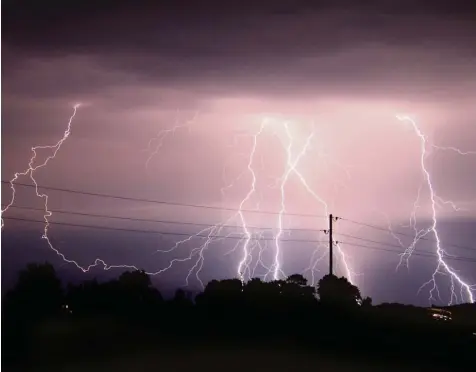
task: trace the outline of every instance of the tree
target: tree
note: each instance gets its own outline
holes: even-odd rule
[[[117,305],[121,307],[120,312],[128,316],[135,316],[139,317],[140,314],[145,314],[148,310],[149,312],[160,303],[162,302],[162,297],[157,289],[153,287],[149,275],[142,270],[137,270],[130,272],[125,272],[121,274],[117,282],[117,292],[112,287],[113,294]]]
[[[135,271],[122,273],[119,278],[102,283],[98,283],[96,280],[86,281],[76,286],[68,285],[67,299],[68,305],[74,315],[81,316],[103,315],[116,316],[125,316],[131,318],[146,318],[156,312],[158,306],[164,301],[159,291],[153,287],[150,278],[144,271],[137,270]]]
[[[243,286],[242,282],[238,279],[226,279],[224,280],[213,280],[209,282],[205,288],[204,293],[226,295],[236,294],[242,292]]]
[[[213,280],[208,283],[203,291],[196,299],[197,305],[207,308],[211,311],[225,315],[225,312],[234,311],[239,311],[242,305],[242,301],[244,297],[242,282],[238,279],[228,279],[226,280]]]
[[[244,285],[243,292],[245,301],[247,307],[253,307],[257,309],[256,315],[262,314],[260,315],[269,314],[267,309],[271,309],[277,306],[277,302],[279,299],[281,288],[273,282],[264,282],[259,278],[253,278]]]
[[[362,301],[362,307],[364,308],[368,308],[372,306],[372,298],[370,297],[365,297]]]
[[[43,321],[61,314],[62,312],[63,296],[62,285],[56,274],[54,267],[51,264],[46,263],[42,264],[28,264],[26,268],[19,272],[17,282],[13,289],[7,293],[2,304],[2,340],[4,340],[2,347],[2,365],[4,360],[25,359],[25,355],[29,353],[33,344],[35,326]]]
[[[293,274],[286,278],[286,279],[282,285],[281,293],[286,297],[293,297],[297,300],[304,301],[302,300],[312,301],[316,301],[314,296],[315,292],[315,288],[307,285],[307,279],[300,274]]]
[[[107,300],[104,295],[103,288],[97,281],[96,279],[84,281],[78,285],[69,284],[67,285],[66,302],[69,308],[72,312],[73,316],[87,316],[100,313],[104,311]]]
[[[152,285],[150,277],[142,270],[136,270],[131,272],[128,271],[123,273],[119,276],[119,284],[125,288],[133,290],[138,290],[143,291],[149,289]]]
[[[317,291],[322,304],[341,307],[353,308],[358,307],[362,300],[359,288],[353,285],[344,277],[339,278],[336,276],[327,274],[319,281]]]
[[[64,300],[63,292],[61,282],[57,275],[53,266],[49,263],[39,264],[32,263],[27,265],[26,269],[20,271],[16,285],[7,295],[6,300],[7,311],[13,311],[16,318],[20,317],[26,320],[35,321],[60,314]]]
[[[192,293],[181,288],[178,288],[175,292],[172,302],[175,306],[180,307],[190,307],[193,305],[192,298]]]
[[[286,282],[291,284],[295,284],[301,287],[303,287],[307,285],[307,279],[303,276],[300,274],[293,274],[289,276],[288,276],[286,280]]]

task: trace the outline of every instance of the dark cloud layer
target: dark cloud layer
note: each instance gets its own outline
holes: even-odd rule
[[[133,75],[142,84],[158,84],[201,85],[200,89],[214,91],[223,90],[223,84],[233,82],[236,91],[245,88],[251,91],[286,94],[291,89],[307,94],[317,83],[331,91],[342,91],[342,85],[355,92],[377,94],[391,91],[396,80],[407,86],[417,78],[421,84],[442,86],[455,79],[463,81],[475,63],[476,28],[473,18],[475,12],[469,1],[455,1],[449,6],[443,3],[383,2],[321,2],[317,3],[285,1],[260,3],[244,2],[164,2],[121,2],[83,2],[74,4],[55,2],[19,4],[15,2],[5,5],[3,42],[7,48],[5,69],[19,68],[18,58],[35,56],[65,58],[75,55],[85,56],[100,69]],[[347,59],[349,64],[336,63],[336,59]],[[88,76],[81,76],[84,84],[89,84]],[[212,79],[213,84],[203,84]]]

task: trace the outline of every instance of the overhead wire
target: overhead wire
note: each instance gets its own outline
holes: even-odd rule
[[[70,193],[83,195],[121,200],[166,205],[182,207],[216,210],[221,211],[231,211],[236,212],[237,208],[215,206],[199,204],[183,203],[167,201],[152,199],[140,198],[117,195],[85,191],[63,188],[38,185],[38,189],[42,189]],[[327,216],[314,214],[292,213],[284,213],[285,216],[307,217],[320,218],[327,218]],[[281,212],[255,210],[250,210],[242,209],[242,212],[260,214],[277,215]],[[15,182],[14,185],[17,186],[35,188],[35,185]],[[10,184],[10,181],[1,180],[1,183],[6,184]]]

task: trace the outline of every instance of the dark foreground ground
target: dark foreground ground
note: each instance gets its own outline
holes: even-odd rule
[[[407,365],[396,360],[386,362],[374,362],[365,359],[357,360],[342,355],[338,356],[320,355],[290,350],[280,349],[275,350],[262,348],[223,348],[203,347],[195,350],[162,350],[138,352],[128,355],[117,355],[106,359],[93,362],[85,362],[80,359],[57,368],[45,367],[39,367],[31,370],[44,371],[66,371],[70,372],[89,371],[93,372],[112,371],[118,372],[129,371],[189,371],[193,370],[202,371],[227,371],[232,372],[237,371],[272,371],[276,372],[285,371],[398,371],[404,370],[409,371],[419,371],[426,370],[421,367]]]
[[[66,371],[111,371],[115,372],[130,371],[228,371],[276,371],[445,371],[472,370],[471,361],[476,353],[476,348],[452,349],[449,353],[440,339],[428,340],[426,345],[415,339],[404,339],[392,344],[393,335],[387,331],[369,338],[370,332],[340,332],[327,336],[310,330],[307,338],[296,340],[277,335],[271,337],[265,334],[256,326],[236,330],[242,335],[232,336],[227,332],[225,338],[219,331],[174,329],[159,333],[150,328],[124,327],[106,319],[83,322],[48,322],[35,330],[35,335],[30,341],[29,353],[18,357],[14,363],[6,363],[2,354],[2,366],[4,371]],[[437,357],[446,352],[450,356],[442,362]],[[7,338],[2,343],[3,350]]]
[[[79,351],[75,357],[65,358],[59,356],[57,360],[53,360],[51,356],[39,355],[27,365],[23,364],[4,369],[6,371],[76,372],[83,371],[97,372],[110,371],[118,372],[159,371],[226,371],[230,372],[257,371],[263,372],[268,371],[278,372],[283,371],[386,371],[420,371],[451,370],[445,367],[437,368],[420,363],[410,363],[397,356],[390,358],[383,358],[379,355],[356,356],[345,353],[301,350],[293,345],[288,346],[284,343],[264,345],[260,344],[252,345],[226,345],[208,342],[193,346],[192,345],[160,347],[138,350],[134,348],[130,350],[120,350],[99,356],[84,355]]]

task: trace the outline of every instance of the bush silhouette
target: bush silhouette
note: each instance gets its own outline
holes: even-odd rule
[[[362,302],[360,291],[356,286],[351,284],[345,277],[339,277],[327,274],[318,283],[317,293],[322,304],[328,306],[352,309],[357,308]]]
[[[17,317],[21,317],[24,321],[28,320],[33,322],[61,314],[64,297],[61,281],[57,276],[55,269],[51,264],[45,263],[43,264],[28,264],[25,270],[20,271],[17,282],[13,289],[6,294],[5,311]]]

